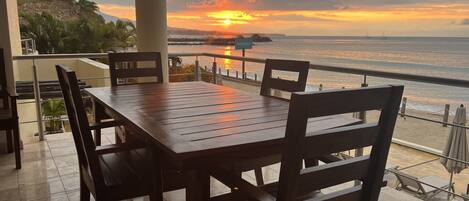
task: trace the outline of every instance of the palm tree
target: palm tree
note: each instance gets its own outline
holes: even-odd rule
[[[88,0],[78,0],[76,3],[76,4],[80,9],[81,13],[88,15],[92,13],[96,13],[99,9],[96,3]]]
[[[20,27],[23,38],[30,38],[35,40],[39,53],[51,53],[60,52],[63,48],[63,41],[62,39],[65,33],[64,27],[64,23],[60,21],[55,19],[52,15],[45,13],[40,14],[26,15],[21,16],[25,21]]]
[[[119,44],[118,46],[122,48],[126,48],[135,46],[136,40],[136,28],[134,24],[132,22],[128,21],[117,20],[115,24],[116,31],[117,36],[117,40]]]

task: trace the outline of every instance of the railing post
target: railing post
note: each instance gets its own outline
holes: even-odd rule
[[[195,66],[195,81],[200,81],[201,79],[199,64],[199,61],[197,56],[196,55]]]
[[[449,117],[450,106],[449,104],[445,104],[445,109],[443,119],[444,124],[443,122],[443,127],[447,127],[447,125]]]
[[[229,74],[229,69],[226,69],[226,76],[229,77],[230,77]]]
[[[217,83],[217,67],[216,58],[214,58],[212,69],[213,81],[214,85],[215,84]]]
[[[240,77],[239,76],[238,77],[239,73],[236,69],[236,78]]]
[[[244,61],[245,55],[245,49],[242,49],[242,55],[243,59],[242,64],[242,73],[244,76],[245,70],[245,59]]]
[[[257,81],[257,74],[254,74],[254,81]]]
[[[402,102],[400,113],[401,113],[401,117],[404,117],[405,119],[406,108],[407,98],[405,97],[403,97]]]
[[[242,79],[247,79],[247,73],[245,72],[241,74],[243,75],[241,76],[243,76]]]
[[[37,66],[35,65],[35,61],[33,58],[33,64],[32,68],[33,72],[33,81],[34,93],[36,109],[37,116],[37,120],[39,137],[39,141],[43,141],[44,139],[44,134],[42,116],[42,110],[40,92],[40,87],[38,79]]]
[[[222,74],[221,69],[222,68],[218,68],[218,72],[220,76]]]

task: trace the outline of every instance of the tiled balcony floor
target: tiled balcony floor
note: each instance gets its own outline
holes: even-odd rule
[[[18,171],[14,169],[14,154],[4,154],[0,155],[0,201],[19,200],[79,200],[79,182],[78,163],[74,146],[73,141],[70,134],[58,134],[47,136],[46,141],[38,142],[25,143],[22,153],[23,159],[23,168]],[[380,200],[384,201],[403,200],[419,200],[406,194],[387,187],[383,189]],[[393,146],[391,152],[389,161],[402,167],[408,163],[406,156],[407,152],[398,146]],[[278,179],[279,165],[275,165],[263,168],[264,176],[267,183]],[[183,201],[185,196],[184,190],[165,193],[165,199],[168,201]],[[212,184],[212,194],[219,194],[230,190],[213,179]],[[103,144],[111,144],[114,140],[113,129],[104,132],[102,139]],[[254,181],[253,174],[249,172],[242,175],[247,181]],[[147,200],[147,198],[139,198],[133,200]],[[416,158],[412,156],[414,164]],[[393,185],[392,181],[389,185]],[[438,197],[446,197],[443,195]]]

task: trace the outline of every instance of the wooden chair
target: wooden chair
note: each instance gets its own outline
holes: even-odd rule
[[[310,64],[309,62],[305,61],[285,60],[281,60],[267,59],[266,61],[261,88],[260,95],[284,99],[284,98],[276,96],[271,90],[279,90],[287,92],[301,92],[305,91]],[[262,167],[274,164],[280,162],[280,154],[275,156],[271,156],[241,161],[234,165],[234,170],[240,175],[246,171],[254,170],[256,181],[258,185],[263,185],[264,181],[262,171]],[[298,73],[298,77],[297,81],[287,80],[279,78],[273,78],[272,75],[274,70]]]
[[[130,84],[136,84],[139,82],[135,78],[151,77],[156,78],[157,83],[163,83],[162,61],[160,52],[133,52],[131,53],[109,53],[109,62],[111,81],[111,85],[114,86]],[[148,61],[149,62],[154,62],[153,67],[138,68],[139,62],[145,62],[146,65]]]
[[[2,101],[2,107],[0,107],[0,131],[5,131],[7,142],[7,149],[9,153],[13,152],[14,148],[16,164],[16,169],[21,169],[21,160],[20,145],[19,122],[19,117],[18,117],[16,100],[17,98],[16,93],[9,91],[7,87],[6,74],[4,55],[3,49],[0,49],[0,98]]]
[[[310,93],[294,93],[291,97],[285,137],[286,142],[282,157],[279,182],[257,187],[221,168],[213,168],[211,174],[216,178],[232,187],[237,188],[238,192],[216,197],[212,200],[228,200],[236,196],[242,200],[282,201],[311,200],[319,200],[376,201],[383,185],[383,176],[398,111],[403,91],[403,86],[383,86],[381,87],[372,87],[349,90],[339,90]],[[315,132],[308,132],[307,122],[309,118],[350,113],[369,110],[380,110],[381,112],[378,122],[353,125]],[[339,152],[371,146],[371,154],[344,160],[340,160],[322,165],[302,169],[303,159],[308,158],[314,158]],[[348,186],[324,195],[320,190],[331,187],[335,187],[340,184]],[[361,181],[359,185],[348,184],[355,181]]]
[[[156,83],[163,83],[162,62],[161,56],[160,52],[128,52],[124,53],[108,53],[111,81],[111,86],[127,85],[132,84],[138,84],[138,78],[145,78],[156,79]],[[119,144],[124,141],[131,141],[136,139],[131,138],[128,132],[125,128],[120,126],[121,127],[116,127],[116,140]],[[148,65],[153,62],[152,67],[138,68],[139,63]],[[97,135],[101,132],[98,130]]]
[[[266,61],[261,87],[260,95],[267,96],[275,97],[272,93],[272,89],[279,90],[289,92],[301,92],[305,91],[309,69],[310,63],[306,61],[282,60],[267,59]],[[298,73],[298,77],[297,81],[289,80],[282,79],[277,77],[277,78],[272,77],[273,71],[284,71],[289,72]]]
[[[142,196],[149,195],[151,200],[162,200],[161,183],[157,182],[152,182],[152,174],[155,178],[159,178],[161,172],[158,165],[149,166],[148,160],[150,152],[145,148],[137,147],[133,147],[126,144],[102,146],[99,147],[95,146],[91,133],[92,130],[115,126],[116,122],[108,122],[98,125],[89,125],[87,117],[84,109],[81,95],[76,76],[74,72],[60,66],[56,66],[57,72],[66,106],[79,161],[80,183],[80,200],[90,200],[90,193],[94,196],[96,200],[119,200]]]

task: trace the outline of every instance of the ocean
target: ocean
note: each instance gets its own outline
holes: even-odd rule
[[[315,37],[286,36],[272,38],[274,42],[266,43],[256,43],[252,49],[246,51],[246,57],[305,60],[315,64],[366,69],[450,78],[464,79],[469,80],[469,38],[404,37]],[[452,112],[461,104],[469,105],[469,88],[463,88],[388,79],[368,77],[367,82],[371,85],[394,84],[405,84],[405,95],[408,99],[407,108],[439,114],[443,112],[445,104],[451,104]],[[317,90],[321,83],[325,89],[338,88],[350,88],[359,87],[363,80],[363,76],[311,70],[308,79],[308,90]],[[169,52],[174,53],[206,52],[229,55],[241,56],[241,51],[232,47],[200,45],[188,46],[169,46]],[[224,59],[217,59],[218,66],[225,69],[230,69],[230,75],[234,75],[235,70],[241,71],[241,62]],[[258,73],[258,79],[262,79],[263,65],[247,62],[246,71],[252,76]],[[213,58],[200,58],[201,65],[210,67]],[[183,63],[192,63],[195,58],[183,58]],[[284,74],[284,78],[291,75]]]

